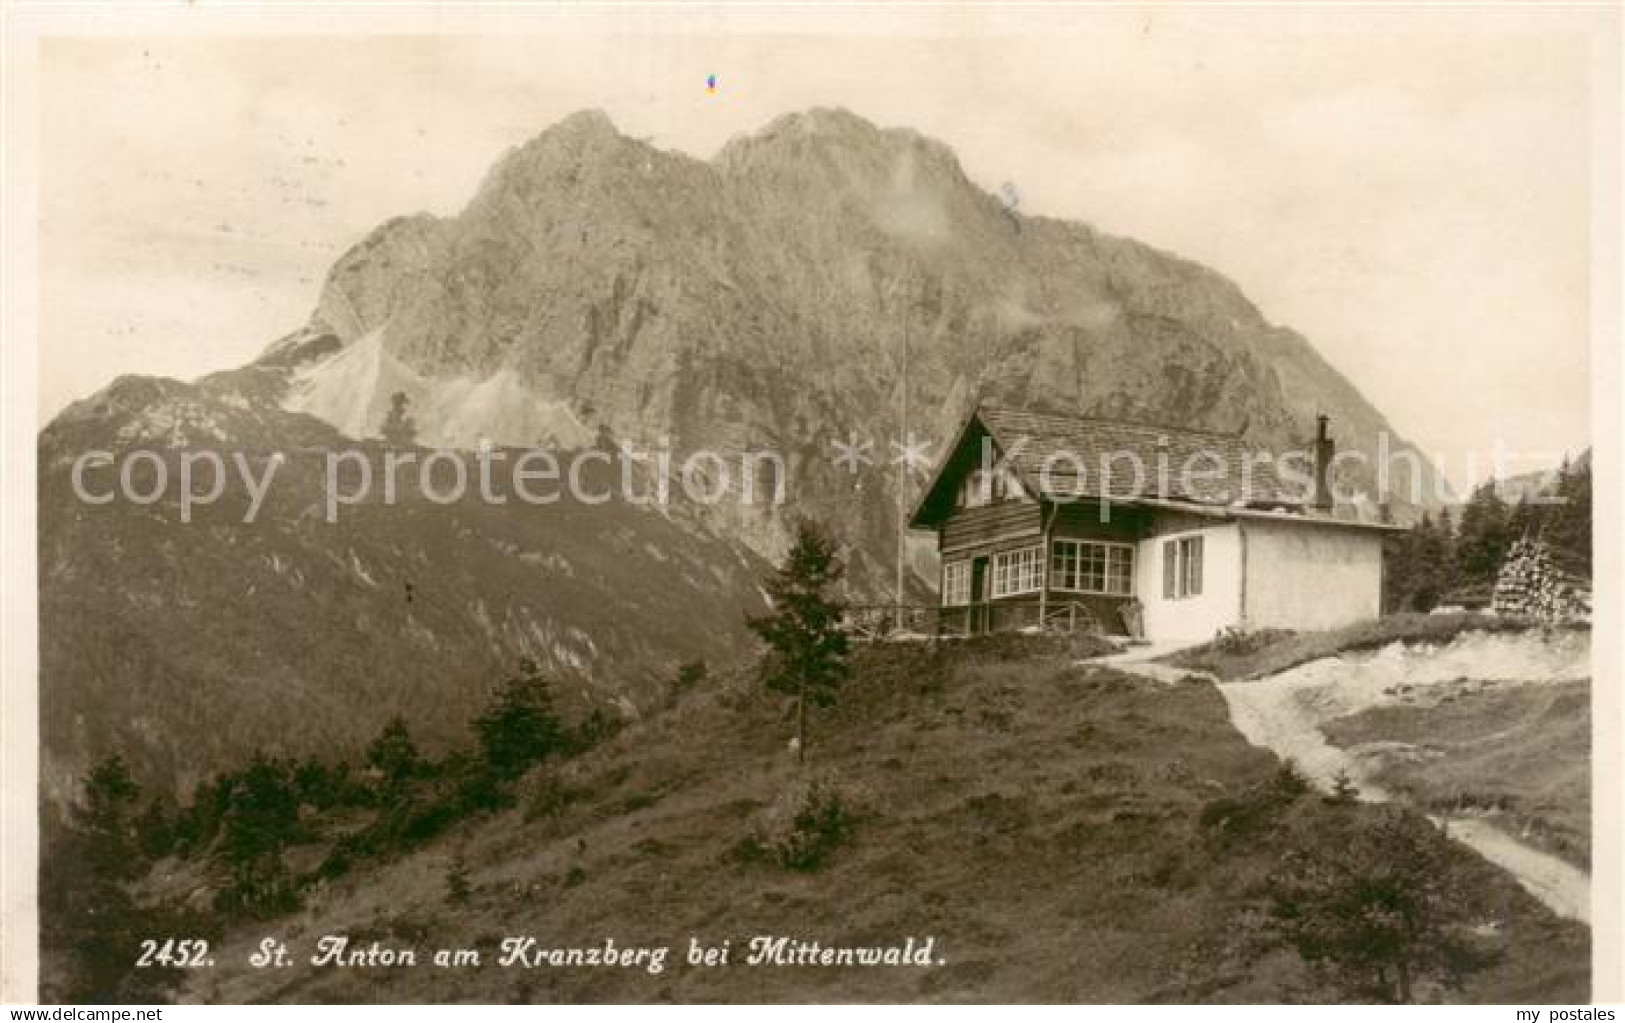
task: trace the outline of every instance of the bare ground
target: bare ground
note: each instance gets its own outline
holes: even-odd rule
[[[1579,630],[1527,631],[1459,632],[1443,644],[1398,642],[1321,657],[1267,677],[1220,684],[1233,724],[1251,741],[1293,761],[1319,786],[1328,790],[1340,772],[1355,780],[1366,800],[1405,799],[1450,822],[1453,834],[1510,873],[1554,911],[1572,919],[1589,920],[1589,877],[1579,865],[1580,836],[1589,832],[1589,746],[1577,738],[1589,733],[1589,702],[1572,694],[1589,691],[1589,633]],[[1439,756],[1417,757],[1421,736],[1433,735]],[[1534,774],[1529,765],[1554,741],[1561,748]],[[1530,723],[1531,698],[1556,711]],[[1517,698],[1485,699],[1485,690],[1518,691]],[[1531,837],[1531,816],[1550,837],[1545,842]],[[1517,797],[1528,801],[1523,814],[1505,812]]]

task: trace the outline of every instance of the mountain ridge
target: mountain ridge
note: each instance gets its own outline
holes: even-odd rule
[[[270,343],[252,363],[192,382],[126,377],[59,414],[40,434],[43,733],[56,793],[87,762],[124,742],[175,777],[184,757],[163,711],[149,718],[116,692],[122,638],[163,635],[178,648],[140,666],[135,690],[200,692],[192,720],[233,690],[230,672],[261,680],[328,678],[335,648],[288,643],[289,628],[324,629],[320,616],[289,604],[270,622],[229,587],[241,569],[243,536],[224,528],[180,534],[170,505],[77,507],[66,485],[74,454],[97,448],[232,446],[253,450],[367,448],[397,391],[407,394],[423,446],[579,449],[624,444],[675,453],[776,451],[784,461],[785,505],[743,500],[548,519],[556,538],[518,510],[417,508],[408,522],[375,516],[377,560],[412,552],[429,576],[458,579],[439,663],[490,674],[527,649],[515,638],[493,643],[476,608],[547,617],[555,628],[622,629],[587,671],[558,655],[543,665],[580,677],[589,700],[657,700],[660,675],[713,643],[722,658],[749,652],[743,616],[762,605],[754,582],[801,514],[831,522],[844,542],[854,600],[891,599],[899,507],[920,484],[886,463],[889,442],[921,435],[936,454],[977,400],[1236,431],[1257,447],[1300,448],[1326,411],[1341,444],[1372,451],[1387,421],[1298,334],[1270,323],[1232,281],[1201,265],[1069,220],[1018,215],[968,178],[950,147],[908,129],[883,129],[848,111],[788,113],[701,160],[624,137],[603,112],[574,114],[501,156],[457,215],[390,218],[336,258],[306,324]],[[342,593],[356,621],[394,621],[401,594],[372,589],[349,568],[347,550],[299,517],[317,498],[307,470],[264,526],[286,564]],[[396,667],[415,697],[413,725],[430,727],[450,682],[390,651],[417,633],[402,623],[355,641]],[[319,741],[361,742],[382,724],[377,694],[339,678],[343,726]],[[908,600],[929,600],[937,573],[930,543],[906,540]],[[647,642],[604,616],[618,607],[687,624]],[[856,473],[833,462],[832,440],[869,439],[878,463]],[[598,566],[598,576],[554,584],[549,554]],[[468,531],[475,522],[510,552],[470,554]],[[677,567],[640,573],[666,547],[686,552]],[[193,660],[184,647],[224,634],[227,647]],[[235,746],[218,743],[197,765],[218,768]],[[91,612],[107,634],[82,630]],[[183,551],[191,571],[170,571]]]
[[[966,176],[951,148],[908,128],[881,128],[844,109],[818,108],[781,115],[757,131],[735,135],[707,161],[624,137],[601,110],[573,114],[499,157],[462,211],[445,219],[420,215],[387,221],[337,260],[302,336],[333,335],[346,346],[379,329],[385,351],[429,384],[405,389],[416,404],[436,405],[435,381],[480,381],[511,372],[519,393],[561,407],[559,419],[641,445],[669,436],[682,448],[777,446],[792,461],[791,492],[818,514],[846,501],[853,486],[828,472],[828,441],[861,424],[904,436],[898,378],[905,344],[910,350],[910,428],[943,442],[976,399],[1243,430],[1260,446],[1289,450],[1308,440],[1315,413],[1329,412],[1342,441],[1375,456],[1378,432],[1394,433],[1380,413],[1299,334],[1270,322],[1233,282],[1204,266],[1137,241],[1107,236],[1085,223],[1017,215]],[[578,435],[528,437],[530,424],[449,412],[421,417],[429,442],[472,447],[482,436],[512,444],[579,440]],[[743,531],[759,554],[773,555],[786,535],[782,515],[717,513],[719,527]],[[876,563],[856,566],[861,577],[883,576],[895,536],[872,521],[861,536]],[[389,396],[377,388],[329,421],[379,421]],[[1411,488],[1401,465],[1393,488],[1402,512]],[[1424,495],[1438,475],[1424,460]],[[811,385],[788,394],[783,382]]]

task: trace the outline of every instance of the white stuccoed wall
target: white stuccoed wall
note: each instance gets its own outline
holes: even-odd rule
[[[1220,523],[1156,536],[1140,542],[1136,552],[1136,592],[1143,604],[1146,634],[1151,640],[1209,640],[1217,631],[1240,622],[1241,570],[1239,529],[1235,523]],[[1169,600],[1163,598],[1163,546],[1166,541],[1194,535],[1204,536],[1203,592],[1198,596]]]

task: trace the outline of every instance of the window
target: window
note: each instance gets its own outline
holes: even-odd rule
[[[1181,590],[1183,596],[1195,596],[1203,593],[1203,564],[1204,542],[1202,537],[1198,536],[1180,540],[1181,562]]]
[[[964,605],[969,602],[971,573],[969,562],[963,560],[947,563],[943,567],[941,594],[941,602],[943,606],[953,606]]]
[[[1019,479],[1012,471],[1006,469],[999,474],[995,482],[995,489],[999,500],[1026,501],[1026,492]]]
[[[1042,556],[1040,547],[1036,546],[1013,551],[1001,552],[995,555],[992,596],[996,598],[1039,590],[1042,578]]]
[[[1001,496],[997,478],[993,474],[981,469],[976,469],[967,474],[962,484],[961,505],[967,508],[982,507],[1000,500]]]
[[[961,484],[958,503],[960,507],[967,508],[981,507],[989,502],[991,495],[985,473],[981,470],[973,470],[964,477]]]
[[[1025,498],[1025,492],[1017,477],[1008,470],[995,472],[982,469],[974,469],[966,474],[961,482],[957,498],[957,506],[964,508],[975,508],[1008,500],[1021,500]]]
[[[1203,568],[1203,539],[1200,535],[1163,542],[1163,595],[1165,599],[1177,599],[1195,596],[1202,594]]]
[[[1133,593],[1133,549],[1130,545],[1076,540],[1055,540],[1053,546],[1050,581],[1052,588],[1071,592],[1127,596]]]

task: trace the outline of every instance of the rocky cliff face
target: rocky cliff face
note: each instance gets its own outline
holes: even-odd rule
[[[669,438],[679,450],[778,450],[789,463],[789,493],[797,510],[841,518],[867,581],[883,579],[895,536],[896,476],[878,471],[857,477],[830,466],[831,439],[854,433],[875,438],[883,462],[891,439],[912,430],[940,446],[975,399],[1246,432],[1259,446],[1300,448],[1318,410],[1330,413],[1342,443],[1373,452],[1383,417],[1299,335],[1269,323],[1232,283],[1203,267],[1076,223],[1011,215],[996,198],[968,181],[950,149],[908,130],[880,129],[843,110],[815,110],[784,116],[703,162],[627,139],[599,112],[575,114],[500,160],[463,213],[444,221],[421,216],[387,222],[337,262],[303,337],[336,337],[341,350],[298,362],[287,401],[354,435],[374,430],[394,389],[411,394],[428,441],[467,446],[483,436],[509,444],[576,443],[601,432],[643,446]],[[712,520],[770,554],[784,534],[784,514],[731,506],[710,512]],[[908,348],[908,426],[899,384],[904,346]]]
[[[335,263],[310,322],[270,346],[254,364],[193,383],[128,378],[65,411],[41,436],[41,659],[48,789],[61,793],[87,760],[117,750],[174,784],[241,759],[255,744],[290,754],[355,746],[398,710],[430,737],[455,738],[495,677],[521,653],[539,657],[584,704],[660,699],[664,674],[684,658],[739,659],[750,652],[742,618],[763,606],[755,584],[796,514],[826,519],[849,545],[854,597],[889,595],[899,500],[889,441],[912,432],[941,446],[976,399],[1234,431],[1268,447],[1300,447],[1318,410],[1332,415],[1340,442],[1371,450],[1385,420],[1298,335],[1268,323],[1233,285],[1208,269],[1080,224],[1012,215],[967,178],[947,147],[906,130],[880,129],[842,110],[789,114],[702,162],[621,136],[601,113],[574,115],[503,157],[457,217],[410,216],[384,223]],[[85,449],[199,446],[318,454],[376,434],[395,391],[407,392],[422,443],[470,449],[480,444],[574,448],[616,440],[650,449],[777,452],[786,463],[786,506],[725,502],[707,509],[489,507],[478,503],[362,510],[338,530],[317,520],[320,479],[296,458],[259,525],[178,525],[173,504],[82,506],[68,492],[69,465]],[[832,440],[868,437],[880,464],[855,475],[831,463]],[[933,579],[929,552],[917,552],[921,579]]]

